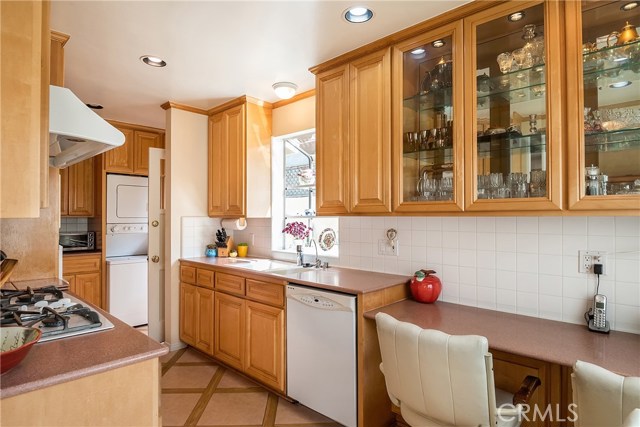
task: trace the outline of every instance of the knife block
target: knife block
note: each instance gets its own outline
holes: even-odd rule
[[[233,238],[229,236],[226,239],[224,247],[218,247],[218,257],[228,257],[229,255],[230,250],[233,249]]]

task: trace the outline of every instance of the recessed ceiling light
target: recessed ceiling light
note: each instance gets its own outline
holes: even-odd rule
[[[346,20],[351,23],[363,23],[369,21],[373,16],[373,11],[365,7],[358,6],[356,7],[352,7],[344,11],[343,15]]]
[[[516,22],[524,18],[525,17],[525,13],[524,11],[520,11],[511,14],[508,16],[508,20],[511,22]]]
[[[609,84],[609,87],[612,88],[622,88],[630,85],[633,83],[630,81],[619,81],[621,82],[617,82]]]
[[[425,49],[421,47],[419,48],[417,48],[411,51],[411,55],[412,54],[416,56],[417,56],[421,55],[425,53]]]
[[[443,40],[439,39],[434,41],[433,40],[432,45],[433,47],[438,48],[442,47],[446,44]]]
[[[157,67],[164,67],[168,64],[165,61],[158,57],[150,55],[145,55],[140,57],[141,61],[150,66]]]
[[[104,108],[101,104],[96,104],[88,103],[85,105],[90,108],[96,110],[100,110]]]
[[[282,99],[289,99],[293,97],[296,93],[297,89],[298,88],[296,84],[289,82],[278,82],[272,85],[272,86],[277,96]]]
[[[637,1],[633,1],[625,4],[622,7],[621,5],[621,10],[625,11],[629,11],[638,7],[639,3]]]

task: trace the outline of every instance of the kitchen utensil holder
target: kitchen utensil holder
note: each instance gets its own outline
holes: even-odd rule
[[[218,252],[218,257],[227,257],[229,256],[229,252],[233,249],[233,238],[229,236],[227,236],[224,247],[219,247],[217,248]]]

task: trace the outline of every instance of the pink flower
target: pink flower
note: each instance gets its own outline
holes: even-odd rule
[[[308,227],[303,223],[299,221],[293,221],[295,222],[288,223],[282,231],[282,232],[286,234],[290,234],[294,239],[305,240],[310,234],[313,228]]]

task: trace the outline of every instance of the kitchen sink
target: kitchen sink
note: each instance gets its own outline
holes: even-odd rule
[[[267,270],[263,272],[274,274],[284,275],[293,274],[306,270],[311,270],[311,268],[309,267],[290,267],[286,268],[278,268]]]

